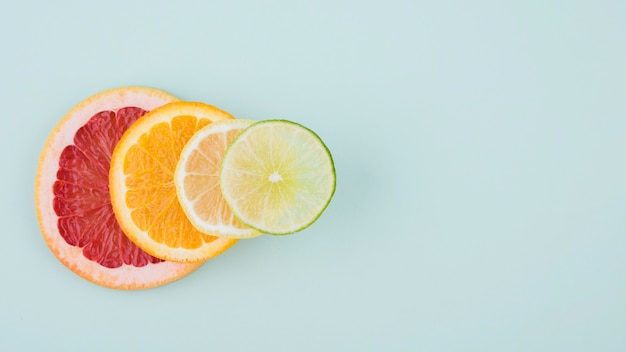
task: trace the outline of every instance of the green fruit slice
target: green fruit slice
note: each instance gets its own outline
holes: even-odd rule
[[[308,227],[318,218],[328,205],[335,191],[336,180],[333,160],[329,150],[318,136],[311,130],[299,124],[284,120],[268,120],[255,123],[244,130],[231,144],[224,155],[220,172],[220,184],[223,196],[235,216],[245,224],[264,233],[279,235],[294,233]]]

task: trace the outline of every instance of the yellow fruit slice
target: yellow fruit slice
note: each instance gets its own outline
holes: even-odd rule
[[[176,170],[174,180],[179,201],[188,218],[195,227],[202,232],[226,238],[248,238],[260,235],[259,232],[245,225],[232,214],[222,195],[219,182],[219,173],[222,160],[227,148],[240,132],[251,125],[255,121],[237,119],[217,121],[202,128],[192,137],[182,151]]]
[[[203,261],[218,255],[234,244],[237,240],[221,238],[205,234],[194,228],[185,215],[178,201],[174,184],[174,172],[183,147],[196,131],[213,122],[233,118],[230,114],[207,104],[187,102],[175,102],[157,108],[136,121],[124,134],[117,145],[112,156],[109,183],[113,210],[120,225],[128,237],[145,251],[158,258],[172,261],[185,262]]]
[[[302,230],[312,224],[327,207],[335,191],[335,168],[330,152],[320,138],[311,130],[294,122],[283,120],[269,120],[255,123],[243,131],[230,145],[223,159],[220,174],[220,184],[224,198],[237,218],[247,225],[267,234],[283,235]]]

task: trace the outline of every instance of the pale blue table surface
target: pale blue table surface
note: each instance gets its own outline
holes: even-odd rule
[[[485,1],[134,1],[98,1],[6,2],[0,13],[0,98],[2,103],[0,249],[0,351],[625,351],[626,341],[626,1]],[[127,292],[102,288],[79,278],[57,261],[41,237],[35,214],[33,188],[39,153],[52,126],[75,104],[99,90],[126,85],[144,85],[165,89],[187,100],[205,101],[244,119],[292,119],[318,132],[334,155],[338,178],[336,196],[322,217],[311,228],[289,237],[263,237],[241,242],[187,278],[157,289]]]

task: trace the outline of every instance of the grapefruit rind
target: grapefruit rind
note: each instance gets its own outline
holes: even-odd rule
[[[147,110],[151,110],[161,105],[180,100],[161,90],[145,87],[134,86],[109,89],[89,97],[70,110],[56,125],[46,140],[39,160],[35,183],[35,199],[36,211],[42,235],[47,245],[60,262],[82,278],[99,285],[115,289],[144,289],[159,286],[174,281],[187,275],[200,267],[202,263],[185,264],[172,262],[150,263],[142,267],[126,265],[116,268],[107,268],[84,257],[81,248],[70,245],[60,235],[57,224],[58,217],[53,208],[54,195],[52,190],[56,179],[56,171],[59,167],[58,163],[61,153],[66,146],[72,144],[76,132],[95,114],[104,110],[116,110],[123,107],[134,106]]]

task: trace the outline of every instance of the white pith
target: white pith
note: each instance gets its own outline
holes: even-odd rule
[[[268,180],[273,183],[276,183],[283,180],[282,176],[277,172],[279,171],[274,171],[273,173],[268,176]]]

